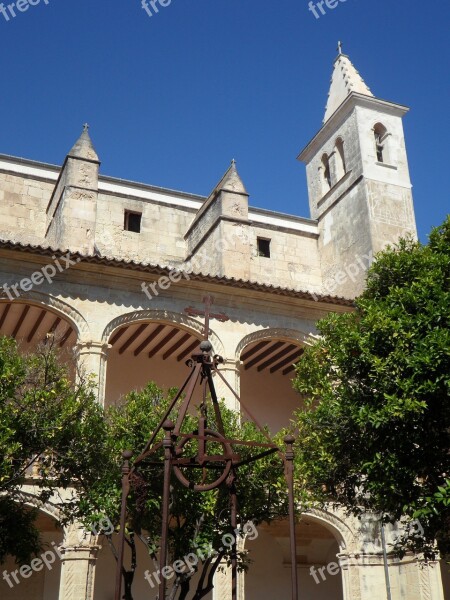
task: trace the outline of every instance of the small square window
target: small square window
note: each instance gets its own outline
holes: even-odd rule
[[[141,218],[143,214],[129,211],[125,211],[124,220],[124,230],[133,232],[140,233],[141,229]]]
[[[261,238],[257,238],[257,246],[258,256],[264,257],[266,258],[270,258],[270,241],[272,240]]]

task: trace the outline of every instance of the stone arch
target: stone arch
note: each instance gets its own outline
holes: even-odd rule
[[[241,339],[236,348],[235,361],[239,368],[239,374],[240,392],[245,408],[253,414],[261,424],[266,425],[273,434],[288,426],[295,410],[301,406],[302,398],[294,388],[292,384],[292,379],[295,374],[295,365],[300,359],[305,345],[309,343],[309,336],[300,330],[284,328],[267,328],[248,334]]]
[[[322,526],[332,533],[338,542],[340,551],[342,553],[351,551],[355,544],[357,537],[355,533],[348,524],[336,514],[323,509],[316,508],[312,508],[301,513],[301,516],[306,517],[311,520]]]
[[[374,124],[372,129],[374,137],[375,149],[376,156],[377,162],[390,164],[390,145],[389,140],[390,134],[388,129],[382,122],[378,122]]]
[[[250,344],[262,340],[275,338],[280,340],[297,342],[301,345],[310,345],[310,335],[298,330],[283,328],[268,328],[251,333],[242,338],[236,347],[235,360],[239,362],[243,349]]]
[[[193,318],[181,313],[158,309],[153,310],[139,310],[124,314],[110,321],[103,331],[102,338],[102,343],[108,343],[112,333],[123,325],[145,321],[157,321],[166,322],[169,324],[178,325],[185,329],[189,329],[199,335],[202,336],[203,325],[198,321]],[[223,356],[225,351],[221,340],[212,329],[210,335],[210,340],[213,345],[215,353]]]
[[[318,508],[312,508],[301,514],[308,517],[308,518],[317,522],[330,531],[336,538],[340,548],[340,552],[348,552],[354,546],[357,536],[350,526],[341,518],[337,514]]]
[[[54,312],[64,316],[74,328],[77,334],[78,339],[89,336],[90,329],[88,323],[81,313],[69,304],[52,295],[34,291],[21,293],[21,294],[17,301],[26,303],[41,307],[50,309]],[[1,298],[0,303],[8,302],[8,298]]]
[[[349,549],[354,547],[353,533],[348,525],[342,520],[340,515],[325,509],[314,508],[300,513],[296,526],[296,562],[298,586],[305,598],[331,598],[338,600],[353,598],[347,594],[349,575],[347,566]],[[256,600],[261,597],[290,597],[290,573],[292,569],[292,560],[290,544],[290,534],[288,520],[284,518],[270,523],[261,523],[257,528],[257,534],[250,535],[243,542],[245,548],[250,554],[253,564],[249,572],[241,576],[245,590],[245,597],[251,600]],[[339,577],[323,576],[320,569],[326,570],[328,566],[333,564],[334,572],[328,571],[329,575],[339,575]],[[320,594],[316,585],[321,583]]]
[[[58,508],[49,501],[43,502],[34,494],[23,489],[22,489],[18,495],[19,499],[29,506],[38,509],[45,514],[59,523],[61,522],[61,514]]]

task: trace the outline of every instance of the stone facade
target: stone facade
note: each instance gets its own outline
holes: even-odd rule
[[[0,278],[4,288],[0,303],[0,333],[15,336],[27,350],[51,332],[65,349],[74,348],[79,365],[97,377],[99,401],[106,404],[120,402],[125,393],[153,379],[163,387],[180,385],[185,376],[184,359],[202,336],[202,298],[212,294],[217,318],[212,319],[210,337],[215,351],[224,357],[223,373],[230,386],[273,432],[287,424],[294,408],[302,402],[291,387],[292,366],[315,331],[315,322],[330,311],[352,311],[352,300],[363,288],[367,267],[375,252],[404,234],[416,234],[402,122],[406,108],[374,98],[346,56],[340,54],[335,63],[325,123],[299,157],[306,163],[312,219],[290,216],[249,206],[249,196],[233,162],[208,198],[99,175],[100,162],[86,127],[61,167],[0,155]],[[385,597],[384,563],[377,532],[367,538],[359,523],[332,509],[307,513],[299,523],[298,560],[301,588],[316,599],[367,600]],[[81,538],[73,528],[65,532],[57,574],[40,573],[15,590],[0,582],[2,598],[18,597],[18,588],[31,600],[106,600],[111,598],[113,559],[102,541],[87,534]],[[255,566],[239,580],[239,600],[288,598],[288,580],[285,524],[263,529],[253,547]],[[393,600],[444,600],[438,564],[422,566],[415,556],[399,561],[387,558]],[[311,575],[311,567],[326,572],[328,563],[336,561],[338,573],[317,583]],[[218,577],[214,600],[230,598],[227,573]],[[149,589],[140,571],[137,577],[136,600],[149,598]],[[218,391],[232,407],[239,408],[232,392],[223,384]],[[40,509],[47,519],[58,520],[57,510],[50,503]],[[44,534],[51,539],[48,521]],[[385,128],[378,138],[378,123]]]

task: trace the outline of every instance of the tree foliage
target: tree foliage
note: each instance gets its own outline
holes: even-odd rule
[[[35,526],[37,512],[23,492],[30,480],[30,468],[40,475],[31,481],[37,494],[35,505],[49,500],[59,508],[62,524],[82,523],[86,530],[99,531],[98,525],[106,520],[111,527],[103,527],[103,544],[108,544],[116,557],[121,497],[122,452],[127,449],[133,450],[133,459],[140,455],[177,390],[165,392],[151,382],[142,391],[129,393],[119,405],[103,409],[96,401],[93,382],[78,375],[76,384],[70,374],[75,364],[63,364],[52,342],[27,355],[21,354],[14,339],[0,338],[0,531],[0,563],[10,554],[20,563],[27,563],[42,550],[39,534]],[[237,536],[230,528],[229,493],[224,487],[200,494],[185,488],[173,477],[170,502],[169,564],[194,552],[200,559],[191,571],[180,572],[170,583],[170,599],[199,599],[211,592],[213,575],[220,566],[231,560],[231,544],[223,545],[224,534]],[[144,463],[134,472],[128,506],[127,541],[135,563],[137,545],[142,544],[148,556],[147,567],[151,573],[157,570],[161,528],[163,469]],[[254,526],[286,514],[287,510],[282,460],[275,454],[238,468],[238,508],[241,527],[250,520]],[[267,442],[266,437],[253,424],[241,421],[240,415],[222,405],[221,410],[227,437],[238,440]],[[124,570],[126,598],[132,598],[132,586],[136,565],[128,564]],[[255,454],[255,449],[245,445],[233,447],[243,460]],[[195,414],[186,419],[182,432],[191,433],[197,428]],[[249,561],[246,551],[239,551],[238,556],[239,569],[247,569]],[[208,417],[208,427],[217,430],[213,410]],[[213,444],[209,452],[222,451],[222,446]],[[190,443],[190,451],[195,455],[197,441]],[[153,458],[161,460],[162,456],[157,454]]]
[[[169,563],[172,564],[193,552],[201,558],[192,571],[178,574],[169,583],[169,598],[186,598],[201,599],[212,590],[212,577],[221,563],[231,561],[231,546],[225,547],[222,539],[225,534],[236,535],[230,528],[229,492],[223,487],[207,492],[195,492],[184,487],[173,477],[171,486],[169,542]],[[106,514],[118,531],[121,493],[120,480],[121,456],[123,449],[133,449],[135,459],[143,449],[165,412],[176,389],[166,394],[152,382],[141,392],[131,392],[120,405],[111,407],[105,415],[107,425],[106,440],[102,455],[97,457],[97,470],[92,471],[90,480],[75,500],[71,512],[88,525],[90,520],[96,521]],[[151,572],[158,570],[157,557],[160,545],[163,479],[162,455],[157,453],[153,458],[161,461],[161,467],[143,463],[133,476],[128,508],[127,535],[133,553],[136,545],[143,544],[150,559],[147,566]],[[275,454],[254,463],[240,467],[238,475],[238,497],[240,526],[250,521],[255,525],[285,515],[287,511],[283,466],[281,461]],[[241,422],[239,415],[220,404],[226,434],[230,439],[268,442],[252,423]],[[195,416],[189,416],[183,424],[182,432],[191,433],[197,428]],[[248,446],[236,446],[235,449],[243,459],[255,454],[255,449]],[[247,552],[238,552],[239,569],[247,569],[249,564]],[[124,574],[130,588],[134,575],[135,565],[128,565]],[[208,417],[208,427],[217,430],[213,411]],[[209,452],[221,452],[222,448],[213,444]],[[192,455],[196,453],[196,442],[191,444]],[[196,584],[191,583],[197,573]],[[162,440],[162,433],[156,441]]]
[[[297,368],[295,388],[307,397],[307,407],[296,414],[301,442],[299,461],[302,474],[315,498],[338,502],[357,514],[366,509],[380,512],[385,519],[396,520],[402,518],[419,519],[425,535],[403,540],[403,547],[432,552],[434,539],[443,553],[450,551],[450,218],[431,233],[428,246],[412,240],[404,240],[380,253],[369,271],[366,290],[356,302],[356,310],[351,313],[330,315],[317,324],[321,337],[306,350]]]
[[[40,537],[34,525],[36,513],[23,494],[24,485],[30,482],[31,471],[40,476],[31,480],[36,494],[36,505],[49,499],[57,489],[65,489],[72,485],[75,478],[82,480],[83,461],[93,460],[93,448],[99,444],[89,436],[94,425],[103,423],[102,411],[96,402],[92,384],[81,379],[75,385],[69,375],[69,367],[59,361],[51,340],[32,354],[21,354],[15,340],[3,337],[0,342],[0,563],[8,555],[15,557],[18,562],[24,563],[41,550]],[[78,470],[75,474],[72,468],[73,455],[82,449],[76,464]]]

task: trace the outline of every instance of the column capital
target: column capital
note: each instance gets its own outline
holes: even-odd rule
[[[61,546],[60,549],[62,556],[61,561],[64,562],[68,561],[85,560],[96,560],[98,551],[101,549],[101,546],[95,543],[95,544],[86,545],[66,546]]]
[[[107,353],[111,347],[111,345],[105,342],[86,339],[82,339],[75,344],[75,350],[79,355],[89,353],[100,354],[104,354],[106,358]]]
[[[102,405],[104,401],[106,379],[106,367],[109,349],[111,348],[111,345],[102,341],[86,339],[82,339],[75,345],[75,354],[78,365],[81,371],[87,374],[93,374],[97,377],[98,383],[98,400]]]
[[[236,360],[235,358],[224,358],[224,362],[221,366],[221,370],[233,370],[240,371],[240,369],[243,364],[243,363],[240,359]]]

